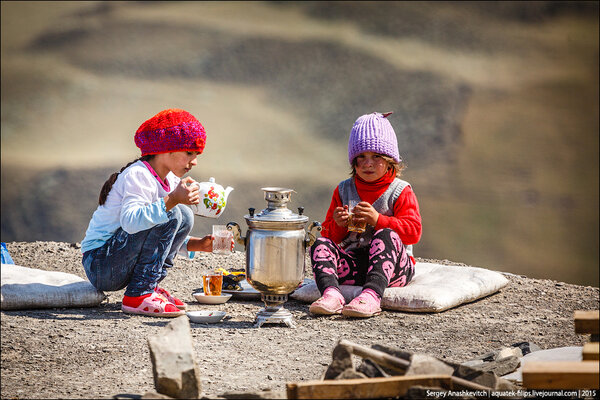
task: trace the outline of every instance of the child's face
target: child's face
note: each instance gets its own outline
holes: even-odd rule
[[[388,162],[382,158],[382,156],[373,152],[366,152],[359,154],[356,158],[356,168],[355,166],[356,174],[363,180],[369,182],[376,181],[385,175],[389,167]]]
[[[201,153],[194,151],[182,151],[176,152],[168,153],[168,167],[174,174],[180,178],[191,170],[197,163],[196,157]]]

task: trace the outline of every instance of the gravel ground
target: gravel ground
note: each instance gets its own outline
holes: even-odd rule
[[[190,304],[191,309],[225,310],[230,318],[216,325],[191,324],[193,343],[202,378],[203,397],[216,398],[228,392],[254,392],[268,389],[284,394],[286,382],[320,379],[331,359],[331,350],[341,338],[365,345],[380,344],[456,362],[465,361],[499,348],[523,341],[533,342],[543,349],[566,346],[582,346],[590,337],[574,334],[573,315],[574,310],[596,310],[599,305],[599,289],[508,274],[509,284],[498,293],[438,314],[385,312],[374,318],[359,320],[342,317],[313,317],[308,312],[308,305],[291,300],[284,305],[293,313],[298,328],[293,329],[280,325],[268,324],[259,329],[253,328],[255,314],[263,306],[262,302],[233,299],[222,305],[200,305],[193,299],[192,293],[201,286],[201,274],[214,267],[239,268],[244,266],[244,252],[236,252],[228,257],[204,254],[193,260],[178,259],[163,286]],[[149,336],[157,334],[170,320],[127,315],[120,311],[123,291],[108,293],[108,300],[96,308],[1,311],[1,398],[110,398],[118,394],[141,395],[154,389],[152,369],[147,342]],[[16,264],[39,269],[68,272],[85,278],[78,244],[55,242],[9,242],[7,247]],[[444,264],[465,265],[444,260]]]

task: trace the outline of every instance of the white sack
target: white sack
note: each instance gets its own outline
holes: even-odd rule
[[[47,271],[24,267],[12,264],[1,264],[1,310],[10,310],[52,308],[68,308],[89,307],[98,306],[106,297],[104,293],[98,290],[88,281],[70,273]]]
[[[441,312],[464,303],[471,302],[496,292],[508,284],[508,279],[500,273],[482,268],[455,266],[418,262],[415,267],[415,274],[411,282],[406,287],[392,288],[386,288],[381,303],[382,309],[415,312]],[[318,299],[321,295],[314,281],[296,290],[289,296],[293,299],[309,303]],[[362,286],[341,285],[340,289],[348,303],[362,291]]]

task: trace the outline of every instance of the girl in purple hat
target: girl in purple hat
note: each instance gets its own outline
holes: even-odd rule
[[[412,245],[418,242],[421,236],[421,219],[417,199],[409,183],[399,178],[403,167],[399,154],[395,132],[387,118],[390,114],[372,113],[358,118],[352,128],[348,144],[349,162],[352,169],[350,178],[341,182],[335,189],[323,226],[321,237],[317,239],[311,248],[311,261],[316,283],[322,296],[310,305],[309,311],[314,314],[325,315],[341,314],[352,317],[370,317],[381,313],[380,302],[386,287],[399,287],[407,285],[414,275],[415,260],[412,254]],[[364,287],[362,292],[347,305],[338,285],[356,285]],[[364,232],[348,231],[350,218],[353,224],[366,225]],[[352,202],[357,203],[350,214],[349,206]]]
[[[87,277],[96,288],[102,291],[114,291],[126,288],[121,309],[127,313],[163,317],[174,317],[185,314],[186,304],[157,285],[167,276],[167,268],[172,267],[176,253],[191,257],[195,251],[212,251],[212,235],[199,238],[188,236],[193,226],[193,214],[190,207],[182,206],[200,203],[198,187],[191,177],[182,177],[197,164],[196,159],[205,147],[206,134],[204,128],[196,118],[186,111],[178,109],[168,109],[161,112],[143,123],[136,132],[134,140],[141,151],[141,157],[127,165],[108,179],[101,190],[98,207],[93,215],[81,245],[83,256],[82,261]]]

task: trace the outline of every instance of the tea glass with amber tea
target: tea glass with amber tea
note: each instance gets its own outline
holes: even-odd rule
[[[205,296],[220,296],[221,294],[223,279],[222,273],[218,272],[212,272],[203,276],[203,289]]]
[[[358,201],[350,200],[348,206],[349,214],[348,225],[347,230],[353,232],[362,233],[365,231],[366,225],[366,221],[357,222],[356,223],[354,219],[354,215],[353,211],[355,206],[359,203]]]

